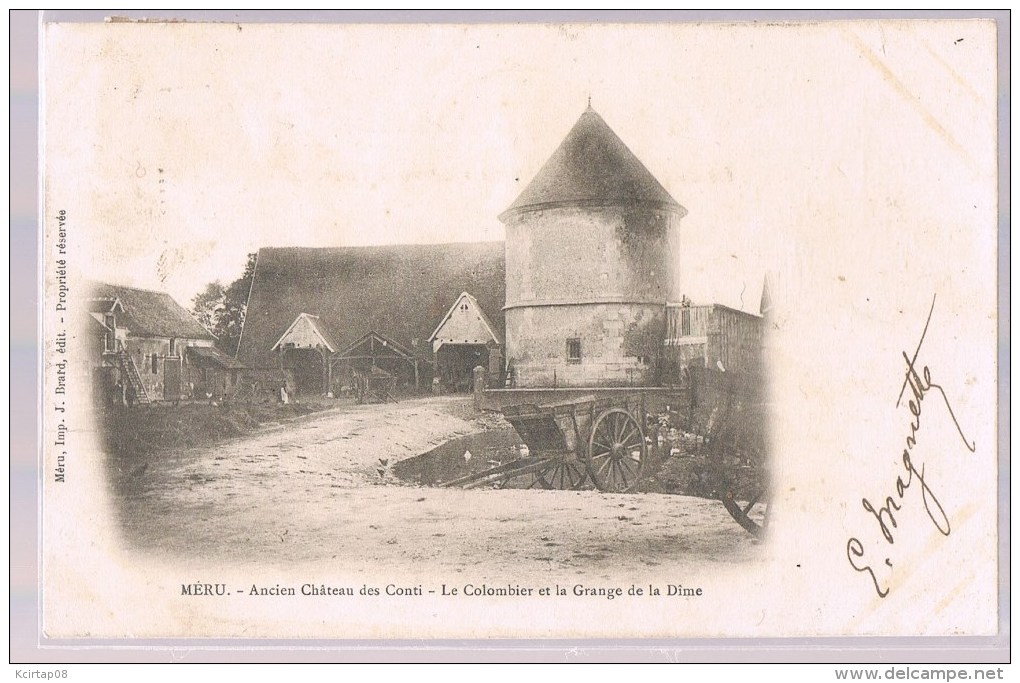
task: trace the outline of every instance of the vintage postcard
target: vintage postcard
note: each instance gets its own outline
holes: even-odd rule
[[[833,636],[990,636],[999,632],[997,372],[997,25],[985,20],[600,24],[279,24],[111,20],[102,23],[43,23],[41,30],[44,417],[41,480],[42,639],[57,642],[135,639],[614,639]]]

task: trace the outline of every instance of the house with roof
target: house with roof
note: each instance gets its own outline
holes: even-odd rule
[[[448,340],[450,353],[463,344],[486,348],[485,365],[490,361],[489,348],[502,346],[505,275],[503,242],[327,248],[261,248],[258,253],[237,358],[256,373],[274,371],[291,373],[297,393],[326,394],[351,385],[353,373],[388,373],[404,391],[430,391],[435,377],[443,381],[437,361],[435,340],[445,326],[452,333],[459,321],[450,315],[465,300],[473,314],[483,315],[489,333]],[[447,386],[455,388],[452,373]]]
[[[319,316],[302,312],[293,321],[272,347],[273,351],[279,354],[280,366],[289,370],[294,382],[303,387],[312,388],[318,384],[322,393],[331,392],[333,360],[340,347]]]
[[[428,340],[431,344],[435,362],[436,373],[442,385],[453,387],[460,391],[469,391],[473,378],[473,368],[480,366],[486,369],[490,376],[499,376],[502,370],[502,358],[503,338],[476,298],[465,290],[457,299],[439,323]]]
[[[84,306],[88,314],[89,362],[94,389],[109,400],[116,386],[122,394],[117,400],[143,404],[158,401],[177,401],[182,399],[232,395],[245,369],[245,365],[214,347],[216,339],[183,307],[167,293],[106,283],[90,283]]]

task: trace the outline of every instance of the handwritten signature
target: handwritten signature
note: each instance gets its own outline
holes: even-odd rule
[[[952,528],[944,508],[925,480],[925,465],[921,463],[919,471],[911,454],[916,445],[921,427],[921,418],[924,401],[929,395],[940,396],[965,447],[971,452],[976,452],[976,443],[967,439],[953,410],[943,387],[934,381],[930,367],[924,364],[918,372],[917,360],[931,321],[935,305],[934,297],[923,332],[912,357],[902,352],[906,367],[903,384],[896,403],[899,409],[908,386],[912,395],[907,404],[911,419],[902,454],[903,473],[896,477],[895,496],[887,495],[879,508],[866,498],[862,498],[862,506],[876,521],[886,542],[891,545],[896,541],[893,530],[898,528],[894,513],[900,511],[907,492],[915,482],[920,489],[921,502],[930,520],[942,535],[949,536]],[[889,593],[889,588],[882,588],[873,568],[863,562],[865,551],[863,543],[855,536],[847,540],[846,550],[847,558],[853,570],[868,574],[879,597],[884,599]],[[884,563],[889,569],[893,566],[890,557],[886,557]]]

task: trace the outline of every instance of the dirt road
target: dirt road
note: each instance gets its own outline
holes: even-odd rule
[[[698,498],[655,494],[612,495],[589,491],[431,489],[401,482],[392,475],[393,463],[426,451],[450,439],[485,428],[472,415],[468,399],[426,398],[396,404],[349,407],[319,413],[216,446],[110,462],[111,482],[127,547],[158,558],[286,565],[330,561],[354,571],[409,567],[449,574],[470,567],[474,573],[501,575],[510,567],[518,574],[565,572],[582,577],[696,562],[700,567],[730,565],[759,558],[763,548],[733,522],[718,502]]]

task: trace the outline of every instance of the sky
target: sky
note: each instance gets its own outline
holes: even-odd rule
[[[827,248],[856,250],[857,221],[966,220],[935,207],[925,195],[941,192],[955,167],[978,183],[982,161],[995,149],[985,134],[995,85],[980,27],[949,23],[943,28],[891,22],[800,25],[655,24],[611,25],[482,25],[48,24],[44,57],[47,205],[67,209],[77,256],[73,265],[88,277],[167,291],[184,304],[208,282],[239,277],[247,254],[265,246],[324,246],[502,240],[504,228],[497,218],[540,168],[584,110],[588,101],[688,213],[682,221],[678,269],[683,292],[697,303],[718,302],[756,312],[765,271],[798,271]]]

